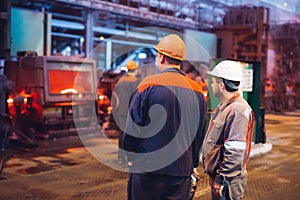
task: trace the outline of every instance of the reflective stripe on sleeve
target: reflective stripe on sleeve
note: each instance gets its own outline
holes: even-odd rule
[[[229,148],[242,149],[242,150],[246,149],[246,142],[234,141],[226,141],[224,145],[226,149],[227,147],[227,149]]]
[[[244,114],[247,118],[248,120],[251,115],[251,109],[249,107],[245,109],[247,110],[244,111]]]

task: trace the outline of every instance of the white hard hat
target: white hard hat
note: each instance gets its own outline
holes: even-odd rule
[[[210,75],[222,78],[233,81],[242,81],[243,79],[243,74],[242,67],[238,62],[229,60],[224,60],[217,64],[212,71],[210,71],[206,72]]]

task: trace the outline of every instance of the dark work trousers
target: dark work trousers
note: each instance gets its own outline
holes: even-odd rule
[[[124,132],[122,130],[119,134],[119,138],[117,139],[119,139],[118,144],[119,148],[118,155],[119,162],[120,161],[126,162],[126,154],[124,150],[123,141]]]
[[[191,181],[190,177],[178,177],[159,174],[147,173],[136,174],[134,173],[130,173],[129,176],[127,191],[128,193],[128,200],[184,200],[188,199],[188,197],[191,185]]]

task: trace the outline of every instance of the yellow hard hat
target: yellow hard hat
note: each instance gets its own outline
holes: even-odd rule
[[[153,48],[157,50],[157,51],[163,54],[172,58],[180,60],[184,60],[186,56],[186,49],[184,41],[177,35],[175,34],[170,34],[161,39],[159,43]]]
[[[128,70],[131,70],[139,68],[138,67],[138,66],[135,61],[131,60],[127,63],[127,65],[126,66]]]

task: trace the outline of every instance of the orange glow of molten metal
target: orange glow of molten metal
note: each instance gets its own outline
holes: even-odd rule
[[[13,98],[8,98],[7,101],[8,104],[12,104],[14,102]]]

